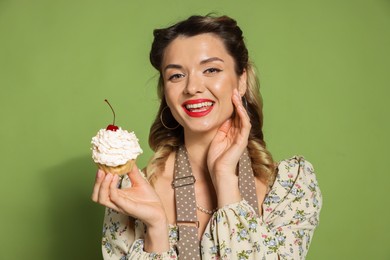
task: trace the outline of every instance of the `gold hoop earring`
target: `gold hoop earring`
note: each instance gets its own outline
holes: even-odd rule
[[[160,114],[160,121],[165,128],[169,130],[174,130],[176,129],[180,126],[179,122],[175,127],[168,127],[164,122],[163,117],[164,111],[168,108],[170,107],[166,106],[162,109],[162,110]]]

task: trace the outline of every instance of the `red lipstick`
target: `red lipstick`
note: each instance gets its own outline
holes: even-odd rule
[[[193,100],[189,100],[183,103],[182,107],[187,114],[191,117],[201,117],[205,116],[212,111],[214,103],[215,102],[209,99],[195,99]]]

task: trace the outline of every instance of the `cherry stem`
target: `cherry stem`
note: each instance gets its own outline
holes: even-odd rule
[[[107,99],[103,100],[109,105],[111,109],[114,116],[113,125],[115,125],[115,119],[116,115],[115,117],[115,112],[113,108],[110,103],[109,103]]]

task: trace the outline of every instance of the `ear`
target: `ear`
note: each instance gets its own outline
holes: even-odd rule
[[[242,74],[239,76],[239,80],[238,91],[241,97],[245,95],[247,88],[247,73],[245,69]]]

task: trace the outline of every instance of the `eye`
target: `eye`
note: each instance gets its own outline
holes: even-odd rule
[[[209,68],[205,70],[204,73],[207,74],[215,74],[222,71],[221,69],[215,68]]]
[[[183,74],[175,73],[177,74],[170,75],[168,78],[169,81],[176,81],[180,79],[181,78],[185,77],[185,75]]]

